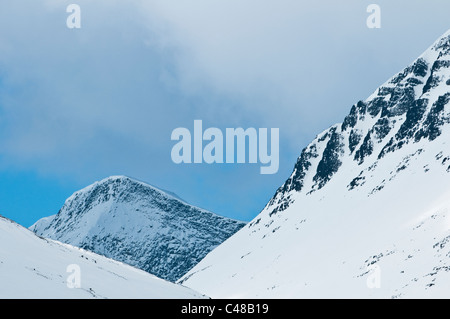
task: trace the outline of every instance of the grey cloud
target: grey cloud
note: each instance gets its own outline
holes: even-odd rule
[[[112,173],[129,174],[172,190],[189,190],[182,196],[216,207],[199,189],[205,185],[218,187],[224,204],[233,198],[235,208],[254,209],[255,201],[263,202],[288,175],[301,149],[320,131],[343,119],[353,103],[368,96],[378,86],[416,57],[449,28],[447,14],[450,8],[448,1],[377,1],[382,9],[382,29],[369,31],[365,25],[367,1],[355,0],[340,1],[330,0],[314,1],[205,1],[138,1],[76,0],[82,9],[82,29],[70,30],[65,27],[67,1],[14,0],[0,2],[0,142],[2,162],[88,181]],[[257,174],[257,167],[233,169],[226,167],[180,167],[170,161],[170,132],[178,126],[191,127],[194,119],[203,119],[206,126],[221,127],[279,127],[282,140],[280,171],[277,176],[263,178]],[[251,200],[245,194],[252,186],[256,195]]]

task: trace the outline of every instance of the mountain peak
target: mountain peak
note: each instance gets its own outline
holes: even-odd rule
[[[115,184],[124,186],[137,185],[143,185],[141,186],[152,188],[161,192],[165,192],[164,191],[158,188],[144,182],[128,176],[124,175],[114,175],[105,178],[99,181],[97,181],[77,192],[89,191],[93,188],[96,187]]]
[[[40,236],[47,237],[80,247],[135,266],[167,280],[174,281],[184,274],[213,249],[245,225],[244,223],[216,215],[208,211],[192,206],[168,193],[157,188],[126,176],[112,176],[94,183],[69,197],[57,215],[41,219],[29,228]]]
[[[442,134],[443,127],[450,122],[450,113],[445,107],[450,100],[450,29],[415,61],[381,86],[367,99],[354,104],[342,123],[333,126],[319,135],[311,144],[304,148],[295,166],[291,177],[277,191],[267,207],[271,209],[270,214],[285,210],[293,201],[295,192],[312,193],[324,187],[343,166],[351,167],[354,175],[349,181],[349,189],[353,190],[358,187],[357,181],[363,181],[370,171],[387,157],[387,161],[392,161],[392,153],[411,144],[419,144],[426,140],[433,141]],[[369,190],[369,195],[374,190]]]
[[[150,184],[135,178],[124,175],[113,175],[96,182],[86,187],[81,190],[76,192],[74,195],[78,193],[91,191],[94,187],[106,187],[111,190],[116,189],[121,187],[125,187],[139,189],[139,188],[143,189],[150,188],[158,192],[159,192],[165,196],[170,197],[188,204],[186,201],[174,193]]]
[[[144,183],[140,181],[131,177],[124,175],[112,175],[114,176],[110,176],[99,181],[97,182],[101,184],[104,183],[121,182],[124,183],[130,182],[137,183]]]
[[[446,55],[447,53],[448,55],[450,48],[450,30],[449,30],[441,36],[433,45],[432,48],[437,51],[444,51]]]

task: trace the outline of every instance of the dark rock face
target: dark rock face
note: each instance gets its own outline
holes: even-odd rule
[[[384,98],[380,96],[375,98],[369,102],[368,110],[370,115],[373,117],[374,117],[380,113],[380,111],[387,108],[387,103]]]
[[[312,165],[310,160],[317,158],[318,156],[316,144],[310,144],[307,148],[303,149],[303,150],[295,165],[293,174],[290,177],[277,191],[274,197],[270,201],[268,205],[276,207],[270,212],[270,215],[273,215],[280,211],[284,210],[289,206],[290,202],[290,196],[286,197],[282,195],[294,191],[299,192],[303,189],[305,176],[309,169]]]
[[[412,107],[408,110],[406,115],[406,119],[403,123],[398,131],[395,136],[397,140],[408,139],[412,137],[418,126],[426,110],[428,103],[428,99],[419,99],[414,101]]]
[[[348,129],[349,128],[354,128],[357,123],[358,119],[363,119],[365,113],[367,108],[367,106],[364,102],[360,101],[357,104],[352,106],[351,110],[349,115],[345,118],[341,127],[342,131],[344,131]]]
[[[244,223],[222,217],[190,205],[158,189],[126,177],[120,176],[104,180],[76,193],[68,199],[57,215],[49,222],[36,223],[31,229],[39,235],[61,241],[129,264],[167,280],[176,281],[193,267],[213,249],[244,226]]]
[[[362,137],[356,130],[352,130],[350,133],[349,138],[349,146],[350,154],[352,154],[356,148],[356,147],[360,142]]]
[[[363,163],[365,157],[371,155],[373,151],[373,143],[371,139],[371,131],[369,131],[365,137],[363,142],[361,146],[356,152],[354,158],[354,160],[358,162],[359,164]]]
[[[418,77],[425,77],[427,73],[428,69],[428,64],[423,58],[419,58],[413,65],[412,67],[414,75]]]
[[[437,138],[441,133],[441,128],[445,123],[449,123],[449,117],[444,115],[444,106],[448,104],[450,100],[450,93],[446,93],[445,95],[439,97],[437,101],[433,105],[424,122],[422,127],[416,132],[415,137],[416,142],[423,138],[428,138],[429,140],[433,140]]]
[[[317,167],[316,174],[313,179],[317,184],[319,190],[332,178],[333,174],[337,172],[342,163],[339,159],[343,149],[343,145],[341,142],[342,138],[340,134],[336,133],[336,130],[333,130],[330,137],[321,159]]]

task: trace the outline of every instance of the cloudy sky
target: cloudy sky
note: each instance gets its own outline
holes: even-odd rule
[[[343,119],[353,104],[368,97],[377,87],[414,60],[449,28],[450,1],[444,0],[400,0],[396,1],[332,0],[305,1],[295,0],[172,0],[70,0],[0,0],[0,213],[26,226],[45,216],[57,213],[67,197],[80,188],[111,175],[127,175],[174,192],[190,203],[223,215],[247,221],[255,217],[290,173],[301,150],[320,132]],[[195,119],[202,119],[204,127],[280,128],[280,169],[276,175],[259,175],[260,164],[203,164],[175,165],[170,156],[174,142],[170,140],[171,132],[178,127],[192,128]],[[73,2],[81,7],[81,29],[68,29],[66,7]],[[366,24],[367,8],[373,2],[381,7],[381,29],[369,29]]]

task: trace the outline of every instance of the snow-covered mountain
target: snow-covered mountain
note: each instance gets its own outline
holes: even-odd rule
[[[257,217],[244,228],[213,251],[180,280],[183,284],[213,297],[287,297],[354,297],[358,298],[373,297],[387,298],[408,297],[450,297],[450,30],[414,62],[381,86],[368,98],[353,105],[344,121],[331,127],[317,136],[301,153],[291,175]]]
[[[40,238],[27,229],[7,219],[0,216],[0,298],[121,298],[183,298],[204,298],[206,297],[188,288],[163,280],[136,268],[78,248],[51,240]]]
[[[219,216],[188,204],[173,195],[149,185],[124,176],[113,176],[91,185],[73,194],[65,203],[57,215],[41,219],[30,228],[36,234],[76,246],[134,266],[167,280],[174,281],[181,277],[213,249],[244,226],[244,223]]]

